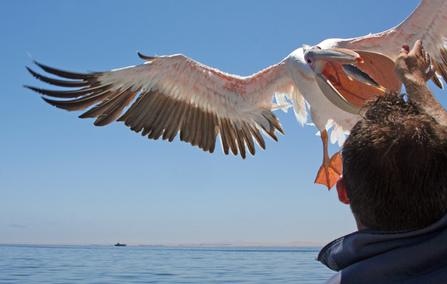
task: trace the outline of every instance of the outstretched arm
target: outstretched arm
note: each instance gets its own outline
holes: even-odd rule
[[[435,74],[432,68],[430,68],[430,58],[425,52],[422,46],[422,40],[417,40],[412,50],[407,44],[403,45],[398,57],[396,59],[396,65],[395,70],[397,75],[406,87],[407,94],[409,99],[420,104],[425,111],[434,117],[441,124],[447,125],[447,112],[439,103],[432,93],[429,87],[427,86],[426,81],[430,80]]]

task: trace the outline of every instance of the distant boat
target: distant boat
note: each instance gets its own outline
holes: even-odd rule
[[[118,243],[115,244],[115,246],[126,246],[126,244],[122,244],[118,242]]]

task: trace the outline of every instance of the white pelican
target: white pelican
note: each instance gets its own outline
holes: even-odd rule
[[[354,63],[381,85],[390,90],[400,90],[401,85],[394,73],[394,61],[404,43],[412,46],[417,39],[422,39],[424,47],[429,54],[437,74],[446,80],[447,70],[447,54],[444,43],[447,35],[447,0],[424,0],[404,22],[384,32],[351,39],[328,39],[313,47],[298,48],[279,63],[253,75],[245,77],[228,74],[201,64],[181,54],[167,56],[147,57],[139,54],[141,58],[147,60],[144,64],[110,71],[84,74],[63,71],[35,63],[49,73],[71,80],[61,80],[43,76],[29,69],[33,76],[52,85],[78,88],[70,91],[56,91],[24,86],[44,95],[43,99],[54,106],[71,111],[93,107],[81,114],[79,118],[97,118],[93,125],[104,126],[115,120],[122,121],[134,131],[152,139],[164,138],[171,142],[180,131],[180,139],[211,153],[214,151],[218,133],[225,154],[231,153],[246,158],[246,147],[251,155],[255,154],[255,140],[261,148],[266,149],[261,132],[277,141],[276,132],[283,133],[281,125],[272,111],[280,108],[284,110],[290,106],[286,98],[291,101],[298,121],[303,125],[307,118],[306,101],[309,107],[312,121],[320,131],[324,149],[323,162],[315,182],[327,185],[329,189],[333,186],[341,171],[340,157],[338,153],[329,159],[328,150],[328,129],[334,124],[331,136],[332,143],[343,143],[345,136],[360,117],[358,112],[365,100],[384,93],[375,87],[350,79],[342,70],[341,63]],[[438,87],[443,85],[436,76]],[[56,100],[47,97],[61,98]],[[129,108],[122,114],[130,103]]]

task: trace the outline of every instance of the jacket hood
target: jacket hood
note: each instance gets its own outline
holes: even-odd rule
[[[447,273],[447,213],[440,220],[428,227],[419,230],[400,232],[389,232],[366,230],[359,231],[337,239],[325,246],[320,252],[317,259],[331,269],[337,271],[342,270],[342,283],[351,283],[348,279],[352,279],[352,283],[380,283],[387,283],[386,279],[392,279],[391,283],[408,280],[417,275],[435,275],[440,273],[446,277]],[[384,277],[382,282],[377,277]]]

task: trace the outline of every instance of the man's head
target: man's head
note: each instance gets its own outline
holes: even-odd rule
[[[394,94],[379,98],[377,101],[371,103],[363,118],[353,128],[342,149],[343,171],[343,177],[336,186],[342,201],[345,189],[345,203],[350,203],[351,209],[360,227],[365,228],[388,231],[417,229],[425,227],[437,221],[447,212],[447,128],[437,122],[414,103],[404,101],[401,97]]]

